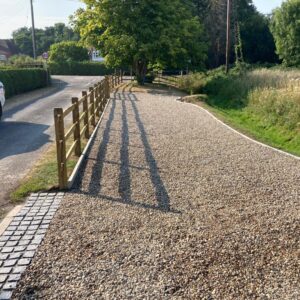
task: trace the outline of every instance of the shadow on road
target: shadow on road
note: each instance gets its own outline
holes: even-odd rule
[[[29,153],[39,149],[44,145],[50,141],[50,136],[44,133],[50,126],[39,124],[30,123],[22,122],[14,122],[6,121],[4,122],[0,122],[0,160],[7,157],[25,153]],[[36,138],[38,135],[38,139]]]

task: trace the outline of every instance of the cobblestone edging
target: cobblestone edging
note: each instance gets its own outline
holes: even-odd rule
[[[64,193],[40,193],[38,194],[32,194],[27,200],[24,206],[19,213],[15,216],[10,224],[0,238],[0,286],[1,290],[0,295],[0,300],[10,299],[15,288],[22,274],[30,263],[43,239],[50,224],[59,206],[64,195]]]

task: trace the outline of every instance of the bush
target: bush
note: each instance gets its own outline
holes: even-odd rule
[[[181,77],[179,77],[178,83],[178,87],[183,90],[189,93],[189,94],[193,94],[200,93],[202,90],[205,83],[205,75],[202,73],[191,73],[191,74]]]
[[[8,62],[11,64],[16,66],[21,65],[33,63],[37,62],[31,57],[26,55],[20,54],[22,55],[14,55],[9,58]]]
[[[113,70],[106,67],[104,63],[102,63],[86,61],[87,62],[66,62],[62,63],[50,62],[48,65],[50,69],[51,74],[56,75],[72,75],[93,76],[102,76],[110,74],[114,71]]]
[[[15,95],[33,90],[47,86],[48,82],[48,74],[46,70],[37,68],[33,69],[25,69],[9,68],[4,69],[0,69],[0,81],[4,84],[6,92],[6,97],[8,98]]]
[[[88,50],[84,47],[78,44],[77,42],[68,41],[66,42],[62,42],[51,45],[50,50],[50,55],[49,60],[52,62],[62,63],[69,62],[73,62],[71,61],[77,62],[84,61],[89,59]]]

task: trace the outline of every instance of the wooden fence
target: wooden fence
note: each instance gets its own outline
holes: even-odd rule
[[[58,169],[59,189],[68,189],[68,170],[67,163],[73,154],[78,157],[80,157],[82,153],[82,138],[89,139],[92,132],[99,121],[106,105],[110,97],[110,93],[114,87],[123,82],[123,77],[121,71],[119,75],[106,76],[105,79],[94,85],[94,87],[90,87],[88,92],[84,91],[83,90],[81,99],[76,98],[72,98],[72,105],[64,110],[61,108],[55,108],[54,111],[55,131],[56,137],[57,159]],[[71,127],[66,130],[65,125],[65,119],[68,115],[72,114],[72,118]],[[67,140],[72,139],[71,144],[67,150]]]
[[[161,73],[157,73],[155,79],[155,83],[161,84],[165,84],[169,86],[178,87],[178,83],[179,79],[184,75],[177,75],[179,76],[173,75],[166,75]]]

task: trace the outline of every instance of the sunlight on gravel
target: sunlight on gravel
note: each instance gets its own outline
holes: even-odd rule
[[[276,152],[247,140],[223,126],[197,107],[175,101],[176,96],[139,93],[134,94],[120,92],[115,95],[109,106],[81,175],[82,179],[75,190],[67,194],[36,257],[18,286],[15,299],[75,299],[300,299],[299,254],[299,197],[300,161]]]

